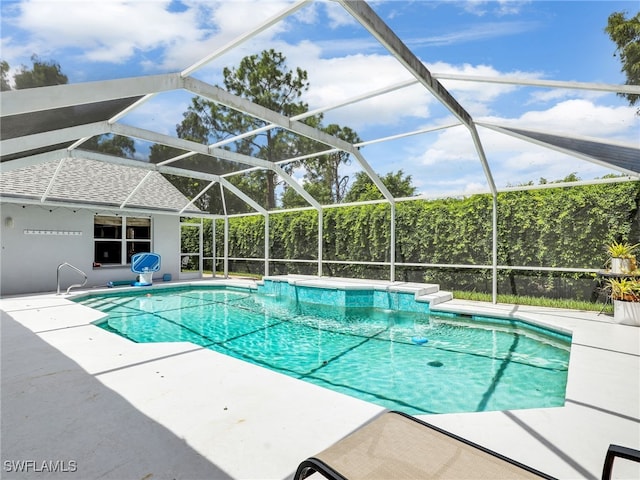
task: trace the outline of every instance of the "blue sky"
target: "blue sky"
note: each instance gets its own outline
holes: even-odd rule
[[[2,58],[14,68],[29,64],[32,53],[59,63],[71,83],[180,71],[289,5],[291,1],[106,0],[96,1],[78,0],[2,1]],[[370,1],[373,9],[434,73],[443,73],[616,84],[624,83],[614,45],[604,31],[608,16],[615,11],[638,12],[638,1],[398,1]],[[222,84],[222,67],[237,65],[242,57],[271,47],[286,54],[289,68],[300,67],[308,71],[311,88],[304,97],[312,109],[412,78],[387,52],[334,1],[316,1],[229,53],[221,56],[193,75],[213,84]],[[624,99],[609,93],[441,80],[475,120],[596,138],[639,146],[640,120]],[[486,180],[466,128],[455,127],[362,148],[363,157],[381,174],[402,168],[426,195],[467,193],[486,189]],[[366,141],[410,131],[449,124],[453,117],[421,87],[416,86],[325,114],[325,122],[350,126]],[[576,171],[584,180],[609,173],[607,169],[481,128],[480,133],[498,187],[544,178],[556,180]],[[185,95],[159,96],[125,121],[136,125],[155,128],[173,135],[190,99]],[[354,163],[343,171],[351,176],[358,168]]]

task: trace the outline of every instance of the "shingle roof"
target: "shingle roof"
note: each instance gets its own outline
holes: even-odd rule
[[[52,201],[68,202],[115,207],[119,207],[126,201],[127,207],[160,210],[181,211],[190,201],[173,185],[158,172],[115,164],[79,158],[66,158],[62,162],[52,161],[0,173],[0,186],[3,196],[33,199],[41,199],[47,192],[46,199]],[[151,173],[136,191],[135,189],[148,172]],[[189,213],[198,212],[197,208],[189,206]],[[55,178],[48,194],[47,189],[55,173]]]

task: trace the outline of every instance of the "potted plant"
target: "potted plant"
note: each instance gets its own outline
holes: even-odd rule
[[[612,278],[608,280],[611,298],[614,305],[614,322],[622,324],[640,326],[640,278],[631,278],[624,277],[620,278]]]
[[[607,251],[611,258],[611,272],[616,274],[633,272],[636,269],[634,251],[640,244],[632,245],[626,242],[619,242],[615,241],[607,246]]]

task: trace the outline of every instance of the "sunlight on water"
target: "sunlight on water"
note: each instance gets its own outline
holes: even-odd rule
[[[98,326],[137,342],[188,341],[269,369],[389,408],[412,414],[466,412],[562,406],[564,402],[571,337],[512,320],[443,316],[436,313],[408,312],[368,307],[339,307],[315,303],[295,302],[281,296],[266,295],[248,291],[200,288],[155,290],[151,295],[127,293],[85,297],[80,302],[109,314],[108,318]]]

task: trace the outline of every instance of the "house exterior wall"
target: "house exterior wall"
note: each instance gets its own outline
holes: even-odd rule
[[[87,287],[104,286],[110,281],[134,279],[136,275],[126,266],[93,267],[94,251],[94,220],[95,210],[84,209],[58,208],[10,204],[2,204],[1,213],[0,296],[20,294],[57,291],[57,266],[67,261],[88,275]],[[154,275],[154,281],[161,280],[165,273],[171,274],[173,279],[177,279],[179,274],[180,230],[178,216],[154,215],[152,219],[152,250],[161,256],[161,270]],[[63,268],[60,273],[61,292],[65,292],[70,285],[82,282],[83,276],[69,268]],[[81,234],[26,234],[25,230],[64,232],[81,232]],[[11,217],[13,225],[9,227],[6,222],[7,217]]]

